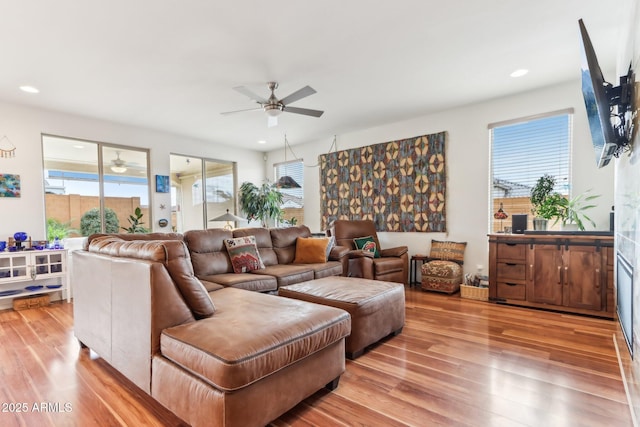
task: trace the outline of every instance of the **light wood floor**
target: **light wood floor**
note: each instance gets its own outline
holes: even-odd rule
[[[335,425],[394,426],[410,425],[417,426],[628,426],[632,424],[619,371],[612,337],[616,329],[613,321],[501,306],[407,289],[407,322],[402,334],[380,343],[355,361],[348,361],[339,386],[334,392],[320,391],[274,422],[272,426],[331,426]],[[0,311],[0,426],[179,426],[181,422],[125,379],[92,352],[80,349],[73,335],[72,304],[56,303],[46,308],[18,312]]]

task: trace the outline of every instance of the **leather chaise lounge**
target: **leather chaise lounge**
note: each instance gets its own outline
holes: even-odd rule
[[[74,252],[71,277],[74,294],[75,335],[81,343],[90,348],[131,381],[191,426],[264,426],[324,386],[335,387],[345,368],[345,337],[350,334],[351,320],[348,313],[339,309],[208,282],[206,287],[196,276],[190,249],[180,235],[151,235],[137,238],[144,239],[174,238],[174,240],[126,240],[117,236],[93,236],[84,250]],[[220,247],[211,244],[207,257]]]

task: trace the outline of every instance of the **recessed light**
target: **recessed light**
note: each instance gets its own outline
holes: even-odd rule
[[[517,77],[521,77],[525,75],[530,71],[526,69],[518,69],[511,73],[510,76],[515,78]]]
[[[257,141],[259,144],[266,144],[267,141],[265,140],[261,140]]]
[[[78,149],[82,149],[86,148],[82,145],[78,144],[77,145],[73,145],[74,148]]]
[[[39,90],[36,88],[32,86],[26,85],[22,85],[24,86],[20,86],[20,89],[25,92],[34,94],[39,93]]]

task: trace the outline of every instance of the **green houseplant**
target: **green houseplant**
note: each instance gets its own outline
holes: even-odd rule
[[[78,233],[78,231],[71,227],[71,221],[64,223],[54,218],[47,218],[47,241],[52,242],[57,238],[60,240],[69,237],[70,234],[74,233]]]
[[[239,191],[239,204],[241,209],[246,215],[249,222],[253,220],[260,220],[263,227],[267,227],[269,220],[281,220],[283,213],[282,207],[283,201],[283,196],[276,186],[267,182],[264,183],[259,187],[252,183],[248,182],[243,182]]]
[[[141,221],[143,214],[140,207],[137,207],[135,210],[133,215],[129,215],[128,222],[129,220],[130,226],[128,227],[122,227],[120,228],[132,234],[136,233],[140,234],[149,232],[148,228],[141,226],[145,223]]]
[[[533,224],[535,230],[546,230],[548,221],[559,216],[560,212],[559,209],[565,199],[563,196],[553,191],[555,184],[555,177],[545,174],[539,178],[530,193],[530,200],[532,207],[531,211],[534,216]]]
[[[588,222],[594,227],[596,226],[595,222],[589,217],[585,213],[586,210],[594,208],[597,205],[589,203],[601,196],[600,195],[594,194],[590,194],[591,189],[570,199],[563,198],[559,203],[557,210],[558,210],[555,223],[561,221],[562,225],[566,226],[570,224],[575,224],[579,230],[584,231],[585,229],[584,222]]]

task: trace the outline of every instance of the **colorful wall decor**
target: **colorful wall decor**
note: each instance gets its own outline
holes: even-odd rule
[[[155,175],[156,181],[156,192],[159,193],[170,193],[169,176],[163,175],[162,175]]]
[[[21,196],[21,192],[20,175],[8,174],[0,174],[0,198],[17,198]]]
[[[334,219],[366,219],[373,220],[378,231],[413,232],[446,232],[446,191],[445,144],[446,132],[437,133],[319,155],[320,172],[322,229],[326,229]]]

